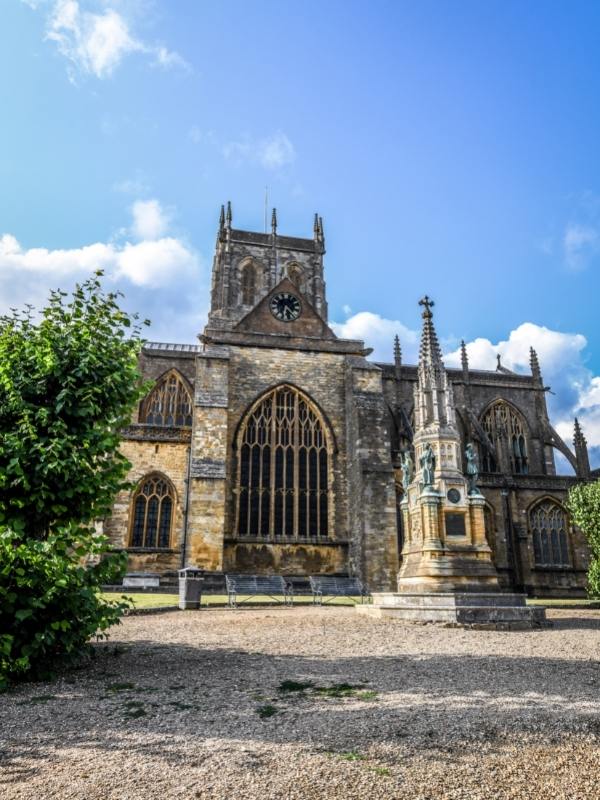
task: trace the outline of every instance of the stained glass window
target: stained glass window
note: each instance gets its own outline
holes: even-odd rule
[[[130,547],[169,548],[170,544],[173,513],[173,503],[174,493],[170,482],[160,475],[152,475],[145,478],[139,486],[134,496],[130,543]]]
[[[281,386],[269,393],[250,410],[239,433],[238,443],[237,532],[240,537],[272,539],[288,538],[315,539],[328,537],[331,505],[330,479],[331,457],[330,439],[318,411],[304,395],[290,386]]]
[[[528,458],[525,427],[523,420],[507,403],[500,401],[493,404],[485,414],[482,420],[482,425],[490,441],[494,446],[496,454],[490,451],[484,444],[481,448],[481,464],[483,472],[500,472],[500,466],[498,462],[497,455],[503,445],[503,440],[507,439],[511,473],[516,474],[528,474]]]
[[[560,505],[550,500],[545,500],[538,504],[529,513],[529,523],[533,541],[535,565],[540,567],[549,566],[570,566],[570,561],[568,543],[568,522],[566,513]]]
[[[160,426],[192,426],[192,400],[190,392],[181,377],[176,371],[172,370],[159,381],[147,397],[142,406],[140,417],[140,422]]]

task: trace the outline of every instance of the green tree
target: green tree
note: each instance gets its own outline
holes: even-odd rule
[[[587,539],[591,553],[591,559],[588,574],[588,593],[594,597],[600,597],[600,481],[592,483],[578,484],[569,493],[567,505],[573,521],[581,530]]]
[[[129,422],[133,408],[143,392],[136,361],[142,344],[137,316],[128,314],[118,306],[119,294],[103,292],[100,271],[69,295],[53,291],[40,319],[34,319],[32,308],[0,317],[0,682],[43,674],[57,658],[78,658],[90,637],[118,621],[124,605],[104,602],[97,596],[100,584],[117,578],[124,568],[123,556],[108,552],[108,541],[94,530],[94,522],[108,515],[117,492],[123,487],[130,464],[119,451],[120,429]]]

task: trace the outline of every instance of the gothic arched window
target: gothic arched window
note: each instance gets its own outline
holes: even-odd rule
[[[242,267],[240,276],[241,298],[242,305],[254,305],[256,296],[256,271],[254,265],[251,263],[247,263]]]
[[[540,567],[549,566],[570,566],[568,539],[568,520],[565,510],[557,503],[548,499],[540,502],[533,507],[529,513],[529,525],[533,541],[535,565]]]
[[[482,419],[482,425],[485,432],[498,453],[503,445],[503,440],[507,439],[511,473],[516,474],[528,474],[528,457],[525,426],[523,419],[510,405],[499,400],[489,408]],[[495,455],[486,447],[482,445],[481,450],[482,472],[500,472],[500,466]]]
[[[130,547],[161,548],[166,549],[170,547],[174,502],[175,497],[172,485],[166,478],[159,474],[153,474],[144,478],[137,488],[132,501]]]
[[[181,377],[175,370],[172,370],[160,379],[143,403],[139,422],[161,426],[192,426],[192,400],[190,392]]]
[[[307,397],[292,387],[284,385],[273,390],[252,406],[246,416],[238,433],[237,446],[238,463],[237,486],[237,534],[241,537],[272,539],[284,538],[326,538],[329,534],[329,516],[331,512],[331,478],[332,458],[331,437],[319,412]]]

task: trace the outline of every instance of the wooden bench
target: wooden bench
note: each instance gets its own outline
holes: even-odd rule
[[[309,580],[313,596],[313,604],[321,605],[325,603],[330,602],[337,597],[360,597],[363,604],[369,596],[369,592],[359,579],[354,577],[309,576]]]
[[[254,596],[265,595],[288,606],[293,604],[293,596],[291,584],[285,581],[282,576],[273,576],[243,575],[225,575],[228,600],[228,605],[233,608],[249,600]],[[244,600],[239,600],[240,595]]]

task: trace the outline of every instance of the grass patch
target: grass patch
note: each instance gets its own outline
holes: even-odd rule
[[[347,761],[358,761],[365,760],[365,756],[356,751],[348,751],[346,752],[342,752],[335,754],[340,758]]]
[[[326,687],[314,687],[314,693],[323,697],[336,699],[352,697],[356,696],[358,690],[364,689],[363,685],[351,685],[347,683],[341,683]]]
[[[102,592],[101,599],[108,601],[127,599],[131,600],[134,608],[141,608],[178,607],[179,598],[177,593],[153,593],[131,592],[127,593],[111,592]],[[201,601],[202,607],[219,606],[226,606],[228,599],[226,595],[211,594],[202,596]],[[258,595],[239,605],[249,605],[270,605],[274,604],[273,598],[266,595]],[[341,597],[336,597],[326,605],[345,606],[353,606],[361,598]],[[312,605],[312,595],[294,596],[294,605]]]
[[[279,687],[279,691],[283,693],[298,693],[302,692],[307,689],[312,689],[315,685],[311,682],[307,682],[303,683],[290,680],[286,680],[281,683]]]
[[[367,701],[376,700],[378,696],[377,691],[373,690],[367,690],[361,691],[356,693],[356,698],[362,701]]]
[[[272,705],[269,704],[265,705],[259,706],[256,710],[258,714],[261,719],[265,719],[273,716],[278,713],[278,709]]]
[[[384,776],[390,776],[391,772],[388,768],[384,767],[373,767],[373,773],[374,771],[377,775]]]
[[[543,606],[559,608],[564,607],[579,607],[600,608],[600,599],[572,598],[527,598],[526,603],[533,606]]]

